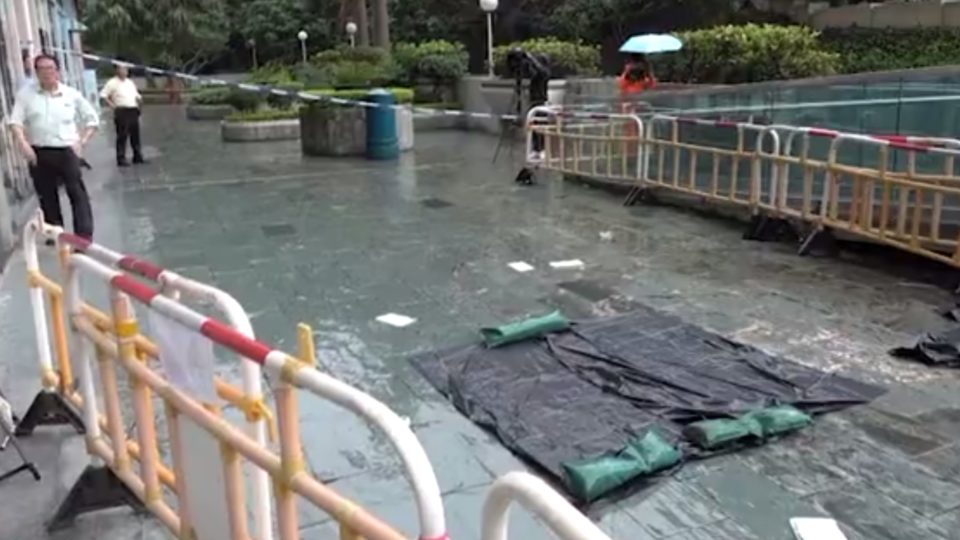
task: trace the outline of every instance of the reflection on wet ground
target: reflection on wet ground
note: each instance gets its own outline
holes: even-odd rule
[[[802,363],[883,384],[891,391],[872,405],[821,418],[812,429],[773,444],[697,464],[597,513],[596,519],[614,538],[775,540],[790,538],[789,517],[830,515],[840,520],[849,539],[951,539],[960,528],[960,449],[960,382],[953,372],[934,370],[890,358],[886,350],[941,322],[934,310],[950,301],[948,292],[866,263],[797,257],[792,246],[742,241],[740,225],[657,205],[621,208],[619,199],[598,190],[568,185],[562,191],[544,182],[530,189],[513,185],[514,166],[505,158],[491,166],[496,139],[458,132],[418,133],[417,150],[397,163],[301,158],[297,143],[221,144],[217,125],[183,121],[181,111],[159,107],[148,111],[144,127],[153,162],[144,168],[113,172],[106,138],[97,141],[92,186],[101,242],[233,292],[251,314],[259,338],[294,351],[296,322],[312,324],[323,369],[383,400],[410,420],[437,469],[453,539],[479,539],[482,497],[495,476],[525,467],[488,435],[463,418],[406,363],[413,352],[475,340],[480,326],[559,308],[572,317],[614,312],[635,300],[676,314],[689,321]],[[301,402],[305,450],[313,473],[414,536],[415,516],[399,461],[381,436],[329,404],[306,395]],[[0,524],[16,522],[29,538],[71,480],[81,446],[75,438],[57,445],[30,440],[54,480],[39,491],[22,478],[0,488]],[[0,335],[6,351],[33,351],[22,259],[15,256],[0,289]],[[3,357],[0,378],[18,409],[26,406],[36,387],[33,353]],[[155,525],[122,513],[82,519],[72,539],[141,532],[163,538]],[[333,529],[323,514],[302,508],[303,538],[331,538]],[[516,511],[511,537],[533,540],[552,536],[522,512]],[[388,311],[416,318],[416,323],[400,330],[373,320]],[[583,270],[553,270],[549,261],[583,259]],[[224,354],[221,370],[237,378],[238,367]],[[523,260],[536,270],[519,274],[506,265]],[[14,491],[35,493],[3,505]]]

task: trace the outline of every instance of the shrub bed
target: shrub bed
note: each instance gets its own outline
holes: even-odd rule
[[[742,25],[728,25],[676,34],[684,43],[684,48],[679,52],[655,56],[654,63],[656,74],[660,80],[687,83],[735,84],[836,74],[840,65],[840,55],[826,48],[821,42],[817,32],[807,27],[764,24]]]
[[[854,28],[836,28],[823,31],[820,39],[823,46],[839,55],[839,71],[846,73],[918,68],[941,65],[957,64],[960,60],[960,30],[947,28],[887,29]]]
[[[531,53],[538,53],[546,55],[550,60],[551,74],[554,79],[572,76],[590,76],[599,74],[599,69],[601,58],[599,46],[587,45],[579,41],[565,41],[553,38],[538,38],[496,47],[494,51],[495,71],[502,76],[509,76],[505,64],[507,53],[513,48],[517,47]]]
[[[350,89],[314,88],[306,90],[305,92],[355,101],[362,101],[370,93],[370,88]],[[395,99],[398,104],[408,104],[413,102],[414,96],[414,90],[409,88],[395,87],[390,88],[385,89],[394,94]]]

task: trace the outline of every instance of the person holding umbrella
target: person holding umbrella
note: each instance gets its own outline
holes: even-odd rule
[[[628,101],[632,96],[651,89],[655,88],[657,83],[651,64],[644,54],[632,53],[628,58],[623,71],[618,79],[618,83],[621,97],[624,101]]]
[[[661,34],[645,34],[631,37],[620,47],[620,52],[629,54],[624,70],[619,79],[619,85],[622,99],[656,87],[657,82],[647,55],[677,51],[682,48],[682,42],[677,38],[671,35]]]

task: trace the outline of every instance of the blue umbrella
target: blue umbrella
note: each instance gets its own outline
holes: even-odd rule
[[[645,34],[631,37],[623,44],[619,50],[621,52],[628,53],[651,54],[665,52],[672,52],[680,50],[684,44],[679,39],[671,35],[665,34]]]

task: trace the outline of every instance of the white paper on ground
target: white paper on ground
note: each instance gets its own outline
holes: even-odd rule
[[[550,266],[555,269],[570,269],[583,268],[585,265],[583,261],[578,259],[572,259],[574,260],[557,261],[551,262]]]
[[[508,263],[509,267],[514,270],[521,273],[525,273],[534,270],[533,266],[525,262],[521,261],[514,262]]]
[[[829,518],[790,518],[790,525],[795,535],[798,540],[847,540],[836,521]]]
[[[212,341],[199,333],[190,330],[152,309],[149,313],[149,323],[159,350],[160,361],[167,378],[175,388],[203,402],[214,403],[218,402],[214,384],[214,371],[215,357]]]
[[[404,315],[392,313],[389,313],[376,317],[376,321],[396,327],[401,328],[408,326],[416,322],[416,319]]]

